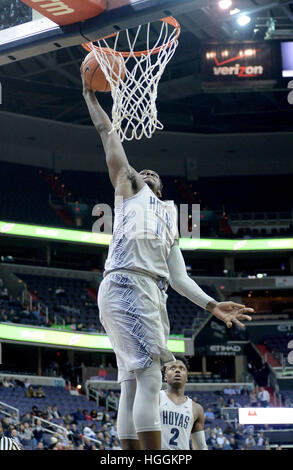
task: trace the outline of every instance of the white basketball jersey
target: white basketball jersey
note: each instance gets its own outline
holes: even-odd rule
[[[168,398],[166,391],[162,390],[160,392],[160,407],[161,429],[161,434],[162,450],[190,450],[190,445],[191,433],[194,422],[194,418],[192,404],[192,400],[188,397],[184,403],[180,405],[176,405],[173,401]]]
[[[118,197],[115,203],[115,214],[113,235],[105,265],[105,271],[106,273],[119,269],[128,269],[146,273],[168,279],[169,277],[169,272],[167,264],[167,259],[178,232],[177,225],[177,212],[173,201],[162,201],[156,197],[152,190],[145,184],[141,190],[132,197],[119,201]]]

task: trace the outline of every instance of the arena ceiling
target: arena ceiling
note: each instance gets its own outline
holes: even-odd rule
[[[201,46],[212,41],[223,42],[262,39],[269,41],[284,39],[293,39],[293,1],[271,0],[233,0],[233,7],[252,16],[252,21],[248,28],[237,27],[234,19],[221,16],[216,0],[206,0],[205,6],[177,16],[182,28],[182,33],[177,51],[167,68],[159,86],[158,107],[161,119],[165,125],[165,130],[206,133],[291,131],[293,121],[293,106],[287,102],[288,89],[285,81],[260,88],[247,88],[239,90],[224,88],[206,90],[202,85],[201,54]],[[76,46],[59,50],[6,65],[0,66],[0,80],[3,92],[3,101],[0,110],[78,124],[90,124],[89,115],[81,95],[80,65],[85,55],[84,49],[80,46]],[[109,94],[99,94],[100,102],[110,112],[112,102]]]

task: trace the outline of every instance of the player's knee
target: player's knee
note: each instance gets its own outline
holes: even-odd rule
[[[136,388],[136,380],[130,380],[121,382],[121,396],[118,410],[117,425],[118,436],[120,440],[134,440],[138,439],[137,436],[133,420],[133,404],[135,396]]]
[[[159,393],[162,385],[162,377],[160,368],[158,364],[154,363],[153,365],[147,368],[137,371],[137,382],[138,386],[144,387],[144,390],[153,395]]]
[[[155,371],[150,375],[150,388],[152,393],[159,393],[160,389],[161,391],[162,383],[162,376],[160,371],[159,369]]]

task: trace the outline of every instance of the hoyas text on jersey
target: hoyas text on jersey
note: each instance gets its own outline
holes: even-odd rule
[[[190,418],[189,416],[185,416],[181,413],[171,411],[163,410],[162,412],[162,416],[163,420],[162,424],[171,425],[181,427],[185,429],[187,428]]]

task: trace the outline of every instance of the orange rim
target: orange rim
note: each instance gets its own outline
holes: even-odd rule
[[[150,51],[146,50],[142,51],[130,52],[118,52],[113,49],[104,47],[100,47],[93,44],[92,42],[81,44],[89,52],[93,51],[92,46],[98,51],[102,50],[105,54],[111,55],[122,56],[126,58],[133,54],[136,57],[140,57],[140,56],[149,54]],[[158,54],[161,49],[169,48],[178,38],[180,34],[181,30],[180,25],[175,18],[170,16],[165,18],[160,19],[160,21],[167,23],[173,26],[177,31],[175,36],[167,43],[157,47],[153,51],[152,49],[151,55]],[[95,40],[98,41],[109,38],[114,37],[119,33],[116,32],[102,38]]]

